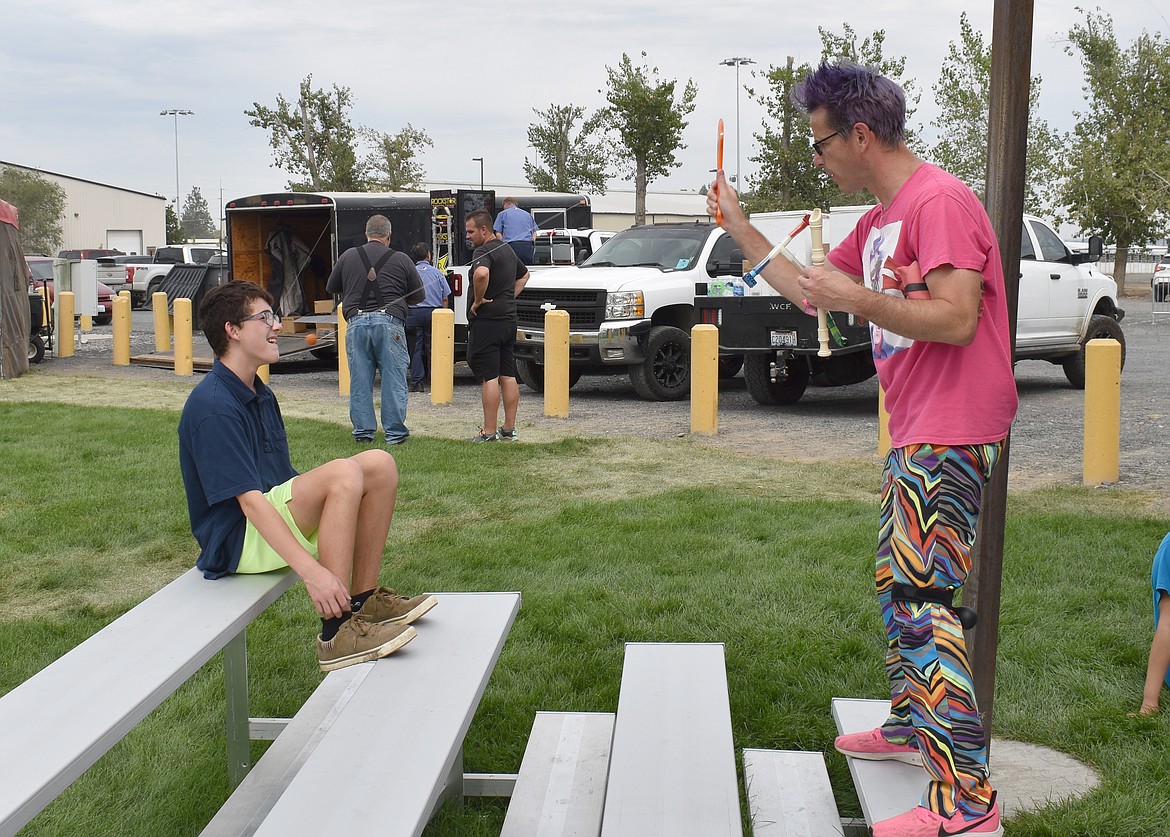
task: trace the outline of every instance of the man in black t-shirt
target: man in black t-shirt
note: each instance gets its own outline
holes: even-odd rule
[[[510,247],[495,238],[490,212],[478,209],[466,218],[466,233],[474,249],[471,267],[472,301],[468,308],[468,365],[480,383],[483,409],[483,426],[472,442],[515,441],[519,393],[513,351],[517,327],[515,299],[528,280],[528,271]],[[497,418],[501,400],[504,407],[504,425],[497,431]]]

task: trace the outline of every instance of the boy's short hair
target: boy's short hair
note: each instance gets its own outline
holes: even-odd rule
[[[871,68],[847,61],[824,61],[794,88],[791,95],[793,102],[808,114],[823,107],[829,126],[842,135],[847,134],[857,122],[866,124],[881,144],[892,148],[904,141],[906,112],[904,92],[896,83]]]
[[[261,286],[250,281],[241,280],[214,287],[204,295],[199,308],[199,323],[217,359],[226,353],[229,343],[225,327],[227,323],[238,323],[251,313],[249,309],[252,300],[262,300],[271,306],[274,298]]]

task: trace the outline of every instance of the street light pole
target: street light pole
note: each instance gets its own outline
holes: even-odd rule
[[[480,191],[484,191],[484,158],[480,157],[475,157],[471,158],[473,162],[479,162],[480,166]]]
[[[735,186],[736,192],[742,192],[743,188],[740,171],[740,91],[739,68],[742,65],[755,63],[752,59],[744,57],[734,57],[720,61],[720,65],[734,66],[736,70],[736,165]]]
[[[178,138],[178,116],[183,115],[194,115],[193,111],[185,109],[168,109],[160,112],[160,115],[165,116],[171,115],[174,119],[175,145],[176,196],[175,213],[177,218],[181,212],[180,205],[181,197],[179,183],[179,161]]]

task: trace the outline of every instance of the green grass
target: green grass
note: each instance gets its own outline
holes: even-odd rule
[[[797,464],[712,451],[687,440],[573,440],[547,445],[471,445],[416,437],[396,452],[403,481],[382,581],[405,591],[520,590],[524,602],[466,742],[465,769],[474,772],[515,772],[536,710],[615,710],[625,641],[724,641],[736,746],[825,750],[842,814],[860,813],[843,759],[832,752],[832,696],[885,697],[880,621],[871,590],[878,468],[872,463]],[[1068,488],[1013,494],[1008,505],[995,735],[1051,746],[1096,766],[1104,785],[1090,796],[1010,821],[1012,835],[1146,835],[1165,832],[1170,813],[1170,725],[1166,718],[1127,719],[1139,701],[1151,631],[1148,565],[1169,522],[1140,513],[1145,497],[1132,492]],[[15,403],[0,405],[0,690],[8,691],[190,566],[196,554],[178,475],[175,412]],[[217,657],[31,823],[28,834],[197,834],[229,792],[224,750],[221,663]],[[311,640],[318,624],[299,586],[260,617],[249,636],[253,715],[292,715],[320,680]],[[295,463],[301,470],[354,451],[346,430],[335,425],[294,419],[288,423]],[[426,832],[433,837],[498,834],[505,805],[498,800],[442,811]]]

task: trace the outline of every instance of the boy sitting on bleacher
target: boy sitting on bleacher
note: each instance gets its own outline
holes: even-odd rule
[[[196,565],[209,580],[233,573],[260,573],[290,566],[303,581],[323,624],[317,643],[320,669],[328,671],[386,656],[409,642],[416,634],[410,624],[438,603],[434,596],[403,597],[376,584],[397,494],[398,476],[394,458],[384,450],[367,450],[347,459],[337,459],[299,475],[291,465],[286,432],[274,392],[256,375],[259,367],[280,359],[276,339],[281,323],[272,310],[272,297],[257,284],[241,280],[211,289],[200,304],[199,321],[216,357],[212,370],[190,393],[179,424],[180,460],[192,530],[202,549]]]

